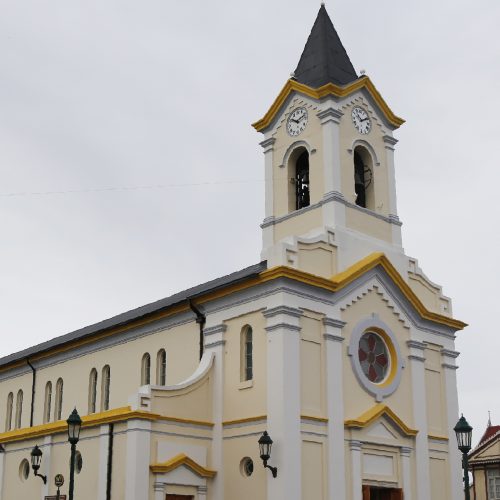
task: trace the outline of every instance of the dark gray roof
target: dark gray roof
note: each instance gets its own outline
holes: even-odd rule
[[[168,297],[118,315],[100,322],[69,333],[31,347],[4,357],[0,358],[0,367],[21,360],[28,358],[34,355],[92,335],[105,330],[129,323],[152,314],[165,310],[172,306],[192,299],[193,300],[205,294],[242,281],[259,274],[263,271],[267,269],[267,262],[264,261],[257,264],[227,275],[188,289]]]
[[[359,78],[327,13],[325,6],[322,4],[295,72],[295,79],[299,82],[314,88],[317,88],[328,83],[333,83],[337,85],[345,85]]]

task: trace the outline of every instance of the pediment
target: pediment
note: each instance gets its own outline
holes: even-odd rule
[[[367,436],[375,438],[381,438],[389,440],[393,440],[399,438],[397,431],[390,426],[389,422],[384,421],[385,419],[377,422],[370,426],[366,434]]]
[[[494,439],[491,443],[484,447],[479,449],[473,454],[473,459],[471,456],[471,460],[480,460],[496,458],[500,459],[500,437],[497,437],[497,439]]]

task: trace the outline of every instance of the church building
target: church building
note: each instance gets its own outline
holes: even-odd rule
[[[322,4],[296,69],[261,119],[252,125],[260,133],[265,175],[265,217],[262,223],[262,253],[249,267],[0,359],[0,500],[55,498],[54,475],[63,474],[67,480],[60,492],[67,496],[70,451],[66,419],[76,406],[83,421],[75,465],[75,500],[456,500],[462,497],[461,464],[453,430],[458,417],[455,335],[467,325],[453,318],[451,300],[424,274],[416,259],[404,253],[397,207],[394,152],[398,141],[393,134],[404,122],[391,109],[368,76],[357,74],[325,9]],[[30,452],[36,444],[42,453],[39,473],[48,477],[46,484],[30,469]],[[265,469],[258,442],[270,436],[273,443]]]

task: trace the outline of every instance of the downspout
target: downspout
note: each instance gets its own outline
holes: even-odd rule
[[[206,317],[196,306],[189,298],[188,302],[191,309],[196,315],[196,323],[199,324],[200,333],[199,334],[199,359],[201,360],[204,350],[204,335],[203,331],[206,321]]]
[[[36,375],[36,371],[35,369],[29,360],[29,358],[26,358],[26,361],[32,371],[32,387],[31,404],[30,423],[30,427],[33,427],[34,417],[34,413],[35,393]]]
[[[108,449],[107,472],[106,495],[106,500],[111,500],[112,473],[113,457],[113,451],[114,429],[114,423],[110,423],[109,426]]]

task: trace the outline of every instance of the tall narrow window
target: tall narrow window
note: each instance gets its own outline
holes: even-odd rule
[[[45,423],[50,422],[51,411],[52,395],[52,384],[49,380],[46,385],[45,390],[44,409],[43,422]]]
[[[15,428],[17,429],[21,428],[22,419],[23,397],[23,391],[19,390],[17,394],[16,401],[16,405],[15,424]]]
[[[63,382],[62,378],[57,379],[56,388],[56,398],[55,403],[54,420],[56,421],[61,420],[62,413],[63,391]]]
[[[309,172],[309,155],[307,151],[303,151],[297,159],[295,166],[295,196],[296,204],[295,209],[298,210],[310,205],[310,195]]]
[[[355,201],[356,205],[366,208],[374,209],[373,178],[372,163],[371,156],[365,148],[358,146],[354,152],[354,175],[355,193],[356,197]]]
[[[101,389],[101,411],[105,411],[109,410],[110,386],[110,369],[109,365],[105,365],[102,370]]]
[[[145,353],[142,358],[141,367],[141,385],[149,385],[150,383],[151,377],[150,379],[151,371],[151,359],[149,353]]]
[[[12,392],[11,391],[8,395],[7,400],[6,420],[5,427],[5,431],[10,431],[12,428],[13,403],[13,401],[14,397]]]
[[[88,406],[88,413],[91,414],[96,412],[97,385],[97,371],[94,367],[90,372],[89,381]]]
[[[248,381],[253,379],[253,332],[251,327],[247,325],[242,329],[241,336],[241,381]]]
[[[165,386],[166,382],[166,352],[163,348],[158,352],[157,357],[157,379],[156,381],[157,385]]]

